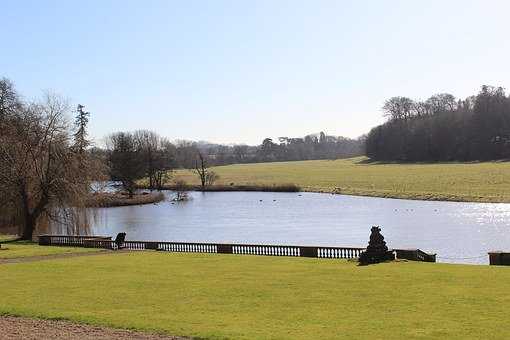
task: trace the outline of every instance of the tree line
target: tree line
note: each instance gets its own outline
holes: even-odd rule
[[[270,138],[265,138],[260,146],[237,145],[225,145],[179,140],[173,143],[154,132],[145,130],[139,130],[131,132],[117,132],[107,136],[105,149],[96,148],[92,149],[93,153],[100,156],[108,166],[111,179],[122,183],[123,188],[132,196],[136,189],[136,181],[141,178],[148,178],[148,187],[152,189],[161,189],[165,183],[169,181],[172,170],[180,168],[193,170],[197,174],[203,188],[213,184],[218,176],[208,168],[212,166],[239,163],[285,161],[317,159],[335,159],[361,155],[363,151],[363,139],[350,139],[342,137],[327,136],[324,132],[316,135],[309,135],[303,138],[294,138],[280,137],[277,144]]]
[[[415,101],[406,97],[394,97],[387,100],[382,108],[387,119],[385,123],[374,128],[369,133],[366,140],[366,155],[374,160],[391,161],[475,161],[505,159],[510,157],[510,98],[501,87],[482,86],[479,93],[462,100],[456,99],[453,95],[445,93],[435,95],[424,101]]]
[[[226,145],[182,140],[178,140],[173,143],[153,132],[145,130],[115,133],[107,137],[106,148],[102,149],[96,148],[94,152],[107,154],[112,151],[112,147],[116,144],[114,139],[127,138],[131,140],[132,147],[139,150],[139,158],[147,158],[148,164],[155,149],[158,153],[165,154],[167,158],[163,163],[174,168],[193,169],[200,153],[212,165],[223,165],[241,163],[308,160],[319,159],[334,159],[345,158],[362,155],[364,151],[364,137],[353,139],[326,135],[324,132],[308,135],[302,138],[279,137],[276,142],[271,138],[265,138],[260,145],[255,146],[245,145]]]

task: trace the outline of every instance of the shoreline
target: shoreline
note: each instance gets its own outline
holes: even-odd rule
[[[345,195],[363,197],[409,200],[418,201],[450,202],[463,203],[481,203],[504,204],[510,203],[510,199],[507,199],[495,197],[464,196],[462,196],[451,194],[424,193],[404,193],[398,194],[394,193],[365,191],[361,190],[343,189],[335,188],[335,189],[309,188],[305,188],[302,192],[309,192],[329,194],[340,195]]]
[[[300,187],[294,184],[285,184],[263,185],[255,185],[248,184],[244,185],[215,185],[207,187],[204,189],[199,185],[187,185],[184,187],[184,191],[190,191],[213,192],[232,192],[236,191],[255,192],[300,192],[302,191]],[[176,185],[163,185],[160,190],[169,190],[176,191],[177,187]],[[136,189],[142,189],[149,190],[149,187],[144,185],[139,185]]]
[[[306,187],[302,188],[297,185],[291,184],[280,185],[276,184],[272,185],[263,185],[248,184],[244,185],[214,185],[203,190],[200,185],[189,185],[185,187],[185,191],[214,192],[290,192],[304,192],[365,197],[393,199],[411,200],[418,201],[452,202],[463,203],[479,203],[506,204],[510,203],[510,199],[506,199],[497,197],[463,196],[451,194],[431,193],[398,193],[370,191],[347,188],[343,189],[338,187],[334,188]],[[160,190],[176,190],[176,185],[164,185]],[[138,185],[137,189],[148,189],[148,186]]]

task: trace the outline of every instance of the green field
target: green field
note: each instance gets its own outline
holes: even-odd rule
[[[456,163],[406,164],[390,164],[368,163],[366,158],[360,157],[342,160],[325,160],[267,163],[243,164],[215,167],[214,170],[221,176],[217,184],[230,185],[267,185],[293,183],[301,186],[302,190],[383,197],[416,199],[488,202],[510,202],[510,162]],[[197,177],[190,170],[178,170],[174,177],[184,179],[191,184],[198,184]]]
[[[34,243],[25,241],[18,241],[11,243],[2,243],[0,250],[0,259],[7,259],[27,257],[36,256],[41,256],[63,254],[77,253],[90,252],[96,252],[100,249],[87,248],[65,247],[41,247]],[[0,242],[8,240],[14,238],[13,236],[0,235]]]
[[[506,339],[510,331],[506,316],[510,308],[510,296],[507,291],[510,278],[510,269],[502,267],[399,262],[361,267],[352,262],[338,260],[231,255],[162,253],[146,251],[0,265],[0,314],[49,318],[61,318],[98,325],[151,331],[213,339],[435,339]]]

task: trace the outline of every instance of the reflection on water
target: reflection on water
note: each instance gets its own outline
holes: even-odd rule
[[[366,246],[372,225],[380,225],[390,248],[415,248],[438,253],[438,261],[462,263],[488,263],[488,250],[510,250],[510,204],[467,203],[399,200],[311,193],[218,192],[192,192],[192,200],[173,204],[169,201],[150,205],[95,209],[96,215],[91,227],[91,234],[112,235],[122,231],[127,233],[127,240],[153,240],[203,242],[225,242],[279,244],[350,246]]]

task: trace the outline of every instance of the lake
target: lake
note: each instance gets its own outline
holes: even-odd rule
[[[96,213],[91,228],[91,234],[115,235],[119,232],[126,232],[129,240],[245,243],[343,246],[366,247],[372,225],[380,225],[389,248],[417,248],[438,254],[438,262],[488,264],[487,252],[491,250],[510,250],[510,204],[440,202],[434,201],[419,201],[311,193],[233,192],[190,192],[191,200],[186,202],[164,202],[149,205],[95,209]],[[164,192],[171,199],[172,192]]]

